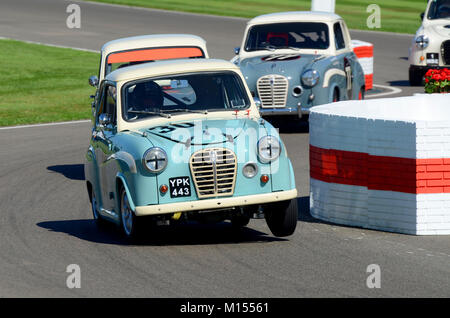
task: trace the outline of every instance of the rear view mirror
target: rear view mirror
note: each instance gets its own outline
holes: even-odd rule
[[[89,77],[89,84],[94,87],[97,87],[98,85],[98,80],[97,76],[93,76]]]
[[[252,98],[254,99],[254,102],[258,109],[261,107],[261,100],[257,97]]]
[[[105,113],[101,113],[99,117],[99,124],[101,128],[104,128],[110,124],[111,124],[111,119],[109,115]]]
[[[234,50],[234,51],[237,56],[240,52],[240,47],[235,47]]]

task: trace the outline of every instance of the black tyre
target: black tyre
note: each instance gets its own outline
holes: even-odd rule
[[[99,206],[98,201],[96,197],[94,189],[91,186],[90,192],[90,196],[91,206],[93,218],[97,226],[101,227],[105,225],[105,221],[101,216],[99,213]]]
[[[423,75],[421,71],[416,70],[412,68],[410,68],[409,71],[409,81],[411,86],[421,86],[422,84]]]
[[[364,87],[361,87],[361,88],[358,95],[358,100],[364,100],[365,98],[365,91]]]
[[[265,210],[265,217],[267,224],[273,235],[280,237],[288,236],[293,234],[296,228],[298,219],[298,209],[297,198],[291,200],[278,203],[267,206]]]
[[[334,103],[335,102],[339,102],[340,100],[339,91],[336,87],[333,92],[332,102]]]
[[[126,192],[123,186],[120,191],[120,208],[119,206],[120,226],[122,231],[126,238],[134,240],[139,236],[141,232],[140,221],[139,217],[136,217],[130,206]]]

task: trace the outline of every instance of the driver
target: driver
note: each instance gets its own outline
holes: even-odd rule
[[[449,3],[445,3],[440,6],[438,10],[438,14],[437,14],[439,18],[445,18],[450,17],[450,1]]]
[[[133,91],[132,96],[132,102],[133,110],[139,111],[143,111],[157,108],[158,109],[162,108],[164,98],[163,96],[163,92],[160,86],[153,81],[148,81],[150,82],[138,83]]]
[[[276,32],[269,32],[267,36],[266,41],[267,42],[271,45],[278,47],[281,47],[288,46],[288,34],[283,32],[284,33]]]

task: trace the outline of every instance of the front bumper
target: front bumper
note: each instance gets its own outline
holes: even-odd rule
[[[424,73],[424,74],[430,69],[438,69],[450,68],[450,64],[449,66],[433,65],[420,66],[418,65],[410,65],[409,69],[413,71],[419,71]]]
[[[239,206],[255,205],[288,200],[298,197],[296,188],[291,190],[282,191],[260,194],[243,196],[219,198],[215,199],[208,199],[193,201],[181,202],[157,205],[139,206],[135,207],[135,216],[144,216],[166,214],[180,212],[196,211],[229,208]]]
[[[299,117],[300,119],[304,115],[310,114],[309,113],[309,109],[304,109],[297,107],[293,107],[273,108],[264,108],[260,107],[259,110],[261,116],[278,116],[295,115]]]

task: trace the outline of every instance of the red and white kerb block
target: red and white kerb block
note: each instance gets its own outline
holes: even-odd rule
[[[310,129],[310,205],[312,216],[336,223],[386,231],[419,235],[431,235],[450,234],[450,106],[450,94],[434,94],[399,98],[359,101],[340,102],[334,106],[330,104],[312,108],[309,119]]]
[[[373,88],[374,58],[373,48],[373,44],[366,42],[358,40],[352,40],[351,43],[356,56],[357,56],[358,60],[362,67],[365,78],[366,90],[369,90]]]

